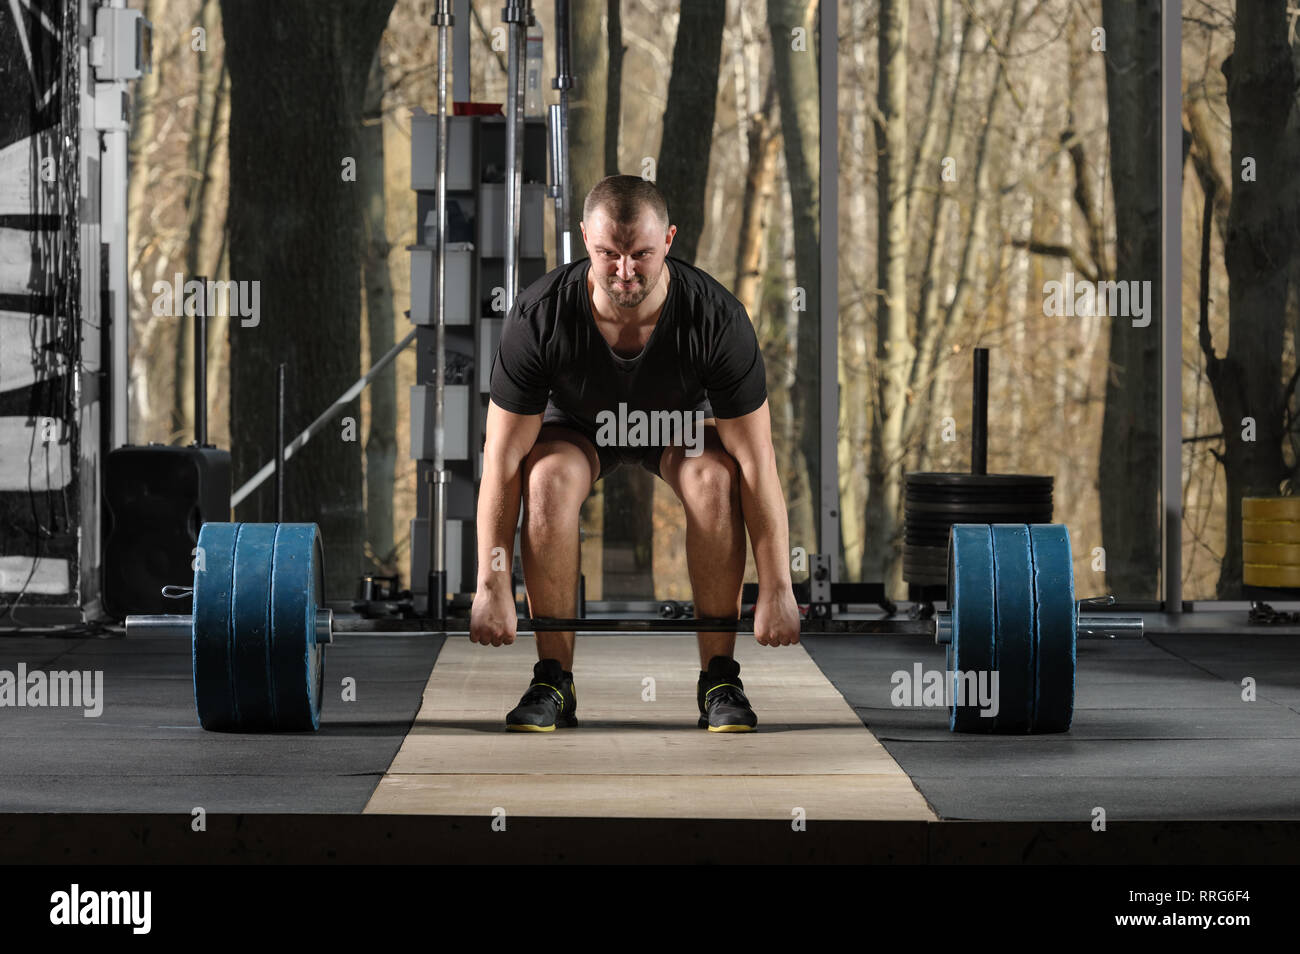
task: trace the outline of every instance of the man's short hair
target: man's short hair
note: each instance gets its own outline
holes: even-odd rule
[[[583,220],[589,222],[597,208],[602,209],[615,224],[626,225],[635,223],[641,215],[643,209],[648,206],[666,231],[669,226],[668,208],[662,194],[653,183],[638,176],[628,175],[612,175],[601,180],[589,192],[583,205]]]

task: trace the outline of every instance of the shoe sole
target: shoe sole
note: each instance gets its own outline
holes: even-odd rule
[[[757,727],[744,724],[730,724],[719,726],[711,726],[703,716],[697,723],[697,728],[706,728],[712,732],[744,732],[755,731]]]
[[[543,726],[527,724],[513,724],[507,723],[506,728],[509,731],[534,732],[552,732],[557,728],[557,724],[553,724],[548,726]],[[576,718],[563,720],[558,723],[558,727],[571,728],[577,727],[578,724]]]

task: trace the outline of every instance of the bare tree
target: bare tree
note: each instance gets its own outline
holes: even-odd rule
[[[1283,381],[1282,366],[1288,279],[1300,224],[1300,195],[1293,172],[1300,164],[1294,128],[1288,129],[1293,117],[1296,68],[1289,45],[1284,0],[1262,0],[1236,6],[1235,48],[1222,64],[1231,119],[1231,168],[1240,179],[1232,188],[1225,245],[1225,262],[1229,279],[1229,345],[1222,357],[1215,352],[1206,318],[1200,324],[1200,345],[1224,432],[1223,464],[1227,487],[1225,551],[1217,587],[1220,598],[1239,595],[1242,577],[1240,500],[1244,496],[1274,494],[1289,471],[1281,451],[1286,434],[1285,408],[1296,380]]]
[[[876,345],[877,386],[870,455],[870,484],[866,520],[869,544],[864,552],[863,578],[872,579],[881,573],[889,590],[901,585],[901,563],[897,556],[902,497],[902,445],[907,376],[914,359],[907,305],[907,234],[908,212],[907,142],[907,70],[908,0],[881,0],[878,45],[879,79],[875,125],[877,168],[878,233],[877,246],[878,295]],[[870,554],[882,562],[877,566],[864,565]]]
[[[1149,324],[1138,328],[1125,316],[1112,316],[1099,472],[1100,509],[1109,589],[1117,595],[1152,599],[1157,593],[1161,547],[1158,467],[1133,465],[1137,462],[1154,462],[1160,459],[1161,189],[1160,110],[1160,0],[1103,0],[1103,20],[1106,30],[1106,69],[1111,179],[1115,199],[1116,247],[1114,274],[1119,281],[1149,282]],[[1100,224],[1091,225],[1090,254],[1102,273],[1109,271]],[[1080,206],[1095,207],[1087,196],[1080,198]],[[1089,180],[1081,174],[1077,179],[1081,186]]]
[[[213,206],[214,195],[223,189],[224,180],[213,189],[214,177],[223,176],[215,161],[226,90],[227,71],[224,55],[214,47],[220,28],[220,10],[215,0],[202,0],[199,16],[204,38],[203,49],[194,50],[198,67],[197,93],[188,145],[189,179],[186,200],[188,219],[185,261],[187,279],[199,276],[214,278],[217,254],[216,241],[224,230]],[[194,373],[194,339],[196,324],[191,318],[182,318],[176,334],[175,370],[173,381],[173,434],[187,439],[195,418],[193,377]]]
[[[605,175],[619,174],[619,129],[621,118],[622,63],[626,48],[622,40],[621,13],[621,0],[608,0],[608,63],[605,150]]]
[[[711,150],[726,6],[724,0],[699,0],[683,5],[677,30],[657,170],[657,183],[669,203],[672,221],[678,228],[670,254],[687,262],[694,262],[704,221],[706,188]]]
[[[367,76],[393,0],[281,0],[270,18],[258,4],[221,0],[231,84],[229,241],[232,280],[261,283],[257,324],[231,320],[231,421],[234,482],[237,487],[274,453],[274,399],[277,364],[287,363],[290,385],[286,425],[291,434],[334,401],[355,380],[360,364],[360,309],[363,220],[360,187],[345,174],[361,151],[360,133]],[[326,592],[335,596],[352,592],[364,537],[358,400],[353,400],[336,423],[301,449],[288,464],[285,519],[319,523],[326,543]],[[265,486],[240,506],[240,520],[272,517],[272,488]]]
[[[792,545],[801,545],[807,549],[838,546],[837,541],[818,541],[818,489],[811,476],[820,472],[820,186],[820,90],[816,36],[817,1],[813,0],[768,0],[768,14],[773,54],[773,75],[780,105],[782,139],[791,203],[796,289],[787,289],[783,297],[788,306],[784,318],[795,321],[795,362],[791,382],[788,449],[784,468]]]

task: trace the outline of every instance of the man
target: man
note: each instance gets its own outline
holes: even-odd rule
[[[658,188],[635,176],[608,176],[585,199],[581,227],[589,258],[550,271],[519,295],[506,321],[494,364],[478,508],[478,583],[471,613],[471,640],[496,646],[514,642],[517,622],[510,576],[511,553],[521,497],[525,506],[521,555],[531,616],[575,617],[580,508],[596,481],[624,463],[639,464],[665,480],[685,506],[688,567],[697,616],[738,618],[749,527],[759,577],[754,636],[763,646],[797,644],[800,630],[788,564],[788,518],[773,451],[763,362],[754,331],[743,306],[708,274],[668,255],[675,232]],[[511,731],[546,731],[577,724],[572,670],[573,632],[538,632],[538,660],[529,689],[506,719]],[[700,633],[699,726],[715,731],[751,731],[758,725],[733,660],[735,633]]]

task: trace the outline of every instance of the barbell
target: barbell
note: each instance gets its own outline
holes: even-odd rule
[[[338,618],[324,603],[322,536],[316,523],[205,523],[199,533],[190,615],[127,616],[127,635],[149,633],[191,638],[195,702],[201,726],[206,730],[251,732],[316,730],[320,726],[325,650],[336,632],[468,635],[464,620]],[[961,732],[1037,733],[1069,731],[1073,713],[1077,637],[1141,636],[1142,619],[1081,615],[1081,606],[1114,603],[1112,598],[1075,602],[1069,534],[1064,525],[957,524],[952,527],[948,550],[949,609],[928,620],[810,619],[801,622],[801,635],[926,635],[945,647],[950,730]],[[539,617],[518,619],[517,631],[634,632],[642,633],[717,632],[753,633],[753,619],[572,619]],[[966,694],[969,687],[996,673],[997,715]]]

